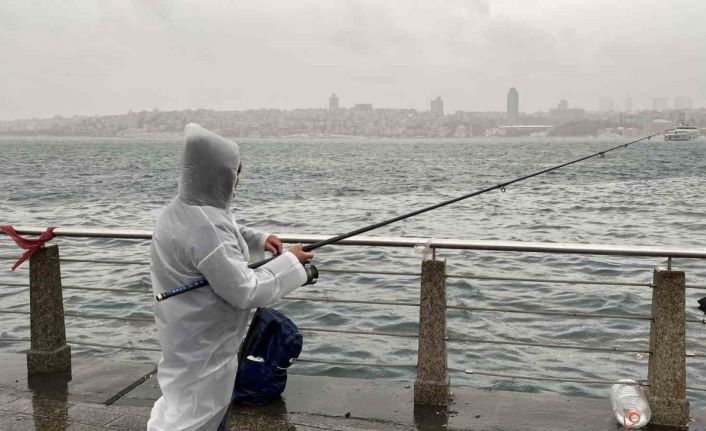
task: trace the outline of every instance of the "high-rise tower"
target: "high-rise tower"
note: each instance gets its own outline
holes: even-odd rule
[[[431,113],[435,116],[443,116],[444,114],[443,102],[441,98],[442,97],[438,97],[430,102],[430,109]]]
[[[628,96],[626,96],[625,101],[625,112],[632,112],[633,108],[633,101],[632,97]]]
[[[329,97],[329,109],[338,109],[339,107],[339,100],[338,96],[334,93]]]
[[[519,121],[519,95],[517,90],[513,87],[508,91],[507,100],[507,119],[510,124],[517,124]]]

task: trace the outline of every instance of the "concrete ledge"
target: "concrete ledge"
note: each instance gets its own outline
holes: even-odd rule
[[[43,398],[59,400],[105,404],[117,394],[155,372],[157,367],[153,364],[135,363],[118,363],[101,359],[80,359],[74,358],[70,373],[40,374],[28,376],[25,355],[17,354],[0,354],[0,392],[9,392],[25,396],[30,396],[34,393],[41,393]]]
[[[231,430],[246,431],[318,431],[323,429],[343,431],[385,430],[545,431],[583,429],[594,431],[614,431],[619,428],[613,418],[608,397],[600,399],[512,392],[472,390],[456,388],[453,402],[449,407],[413,406],[413,385],[408,382],[336,378],[313,376],[291,375],[283,399],[262,408],[236,406],[232,415]],[[153,402],[161,395],[153,372],[155,367],[150,364],[118,363],[94,359],[74,360],[72,380],[56,381],[39,379],[42,384],[29,389],[24,355],[0,355],[0,429],[39,429],[144,430]],[[704,431],[706,424],[706,411],[692,411],[691,431]],[[113,405],[106,406],[105,402],[123,394]],[[661,428],[649,427],[653,431]]]
[[[618,427],[613,417],[607,390],[606,397],[600,399],[502,391],[487,391],[455,388],[452,402],[448,409],[444,406],[413,406],[413,384],[406,382],[290,375],[283,399],[261,408],[235,406],[232,415],[231,430],[248,431],[277,431],[334,429],[342,431],[355,430],[381,430],[550,431],[563,431],[577,429],[596,431],[615,431]],[[152,377],[116,402],[114,406],[150,406],[160,395],[156,377]],[[690,430],[703,431],[706,424],[706,412],[691,411],[696,419]]]

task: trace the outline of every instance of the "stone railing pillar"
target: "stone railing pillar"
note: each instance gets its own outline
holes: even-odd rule
[[[429,405],[446,406],[449,402],[449,380],[447,372],[446,325],[446,284],[445,261],[431,260],[423,260],[422,267],[420,301],[419,338],[417,377],[414,386],[414,403],[420,405]]]
[[[681,271],[657,269],[653,272],[652,319],[650,333],[650,356],[648,368],[648,379],[650,387],[648,394],[652,415],[651,423],[656,425],[679,426],[687,426],[689,419],[689,404],[686,398],[686,355],[685,292],[685,273]]]
[[[31,348],[27,355],[27,364],[28,374],[51,373],[61,373],[70,372],[71,366],[71,349],[66,343],[63,302],[59,256],[59,250],[57,244],[42,248],[30,258],[30,308]]]

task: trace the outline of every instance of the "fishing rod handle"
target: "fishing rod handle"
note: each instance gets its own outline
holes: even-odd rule
[[[167,291],[160,293],[155,296],[155,299],[159,302],[180,294],[182,294],[192,290],[209,284],[207,280],[204,278],[195,281],[186,285],[171,289]],[[265,264],[273,259],[277,256],[273,256],[273,257],[248,265],[249,268],[254,269]]]
[[[155,297],[158,302],[160,302],[173,296],[175,296],[189,291],[209,284],[205,278],[203,278],[195,281],[186,285],[175,288],[158,294]]]
[[[204,277],[186,285],[182,286],[157,294],[154,298],[159,302],[177,295],[185,293],[210,284],[208,282]],[[301,264],[304,266],[307,277],[306,285],[315,284],[319,275],[317,268],[313,265],[309,264]],[[251,269],[257,268],[280,256],[279,255],[257,262],[253,263],[247,266]]]

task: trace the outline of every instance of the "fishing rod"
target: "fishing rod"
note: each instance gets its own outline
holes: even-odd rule
[[[348,238],[433,210],[476,196],[498,189],[504,192],[507,186],[571,165],[596,157],[604,158],[606,153],[618,150],[662,134],[664,130],[621,145],[604,150],[558,165],[482,189],[423,208],[342,234],[304,246],[303,251],[311,251],[321,247],[341,241]],[[200,279],[188,284],[156,295],[156,300],[161,301],[209,284],[206,279]],[[307,272],[308,284],[313,284],[318,276],[318,272],[312,264]],[[250,264],[249,268],[256,269],[277,257],[276,256]]]

